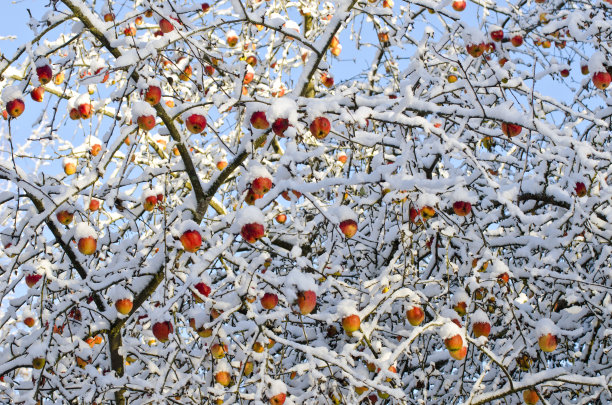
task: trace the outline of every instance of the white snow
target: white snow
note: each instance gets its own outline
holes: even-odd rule
[[[354,300],[346,299],[339,302],[336,308],[336,313],[342,318],[352,315],[359,315],[358,305]]]
[[[195,222],[191,220],[188,220],[184,221],[179,225],[177,229],[180,235],[188,231],[197,231],[201,233],[201,229],[199,225]]]
[[[544,336],[550,334],[555,336],[559,333],[559,329],[555,323],[551,319],[547,318],[543,318],[538,321],[535,328],[535,331],[538,337]]]
[[[287,388],[284,382],[280,380],[272,380],[271,382],[270,380],[270,385],[267,392],[268,397],[273,397],[279,394],[285,393],[287,392]]]
[[[2,94],[2,100],[6,103],[7,103],[14,100],[19,99],[23,100],[23,94],[21,90],[16,86],[8,86],[3,89]]]
[[[138,117],[145,116],[156,116],[155,110],[149,103],[142,101],[136,101],[132,106],[132,116],[135,121]]]
[[[471,315],[470,319],[472,323],[472,324],[479,323],[490,323],[488,316],[482,309],[478,309]]]
[[[452,302],[453,306],[461,302],[465,302],[467,306],[469,306],[471,302],[469,295],[464,291],[460,290],[454,292],[452,298]]]
[[[442,339],[447,339],[452,337],[456,335],[460,335],[464,337],[463,329],[459,327],[454,323],[449,321],[449,322],[445,323],[439,330],[439,334]]]
[[[88,224],[84,222],[80,222],[75,226],[74,235],[76,240],[79,240],[84,238],[91,237],[95,239],[97,239],[97,234],[94,228],[92,227]]]
[[[261,210],[254,206],[248,206],[241,209],[237,215],[236,220],[236,224],[241,227],[247,224],[256,223],[261,224],[265,224],[265,217]]]

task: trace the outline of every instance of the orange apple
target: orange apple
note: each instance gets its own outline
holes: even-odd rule
[[[451,351],[449,351],[449,355],[453,358],[457,360],[462,360],[466,357],[467,353],[467,346],[462,346],[459,350]]]
[[[231,376],[229,372],[225,371],[220,371],[216,373],[215,374],[215,381],[223,386],[229,386],[231,382]]]
[[[224,160],[219,160],[218,162],[217,160],[216,166],[218,170],[222,170],[226,168],[228,164],[228,162]]]
[[[331,129],[330,121],[324,117],[317,117],[311,122],[310,127],[310,131],[312,135],[316,138],[320,140],[324,139],[329,133]]]
[[[510,279],[509,273],[505,272],[497,276],[497,280],[500,285],[504,285],[508,283]]]
[[[238,38],[236,34],[232,31],[231,31],[227,33],[226,38],[227,45],[230,47],[235,47],[238,41]]]
[[[219,359],[224,358],[228,350],[228,348],[226,344],[220,344],[216,343],[212,345],[211,344],[210,350],[211,354],[215,359]]]
[[[286,214],[278,214],[275,219],[278,223],[283,224],[286,222],[287,218]]]
[[[264,309],[271,310],[277,306],[278,302],[278,297],[276,294],[270,293],[265,293],[263,297],[261,299],[261,304]]]
[[[342,326],[345,331],[349,336],[360,328],[360,318],[358,315],[354,314],[343,318],[342,321]]]
[[[466,302],[460,301],[462,302],[459,302],[452,308],[456,311],[458,315],[462,316],[466,315],[467,311],[467,306]]]
[[[74,162],[70,161],[65,161],[63,165],[64,171],[66,175],[71,175],[75,173],[76,171],[76,165]]]
[[[193,72],[193,71],[190,65],[187,65],[184,69],[179,75],[179,79],[182,81],[188,81]]]
[[[298,293],[297,302],[301,314],[304,315],[311,313],[314,309],[316,305],[316,301],[317,297],[315,292],[311,290],[301,291]]]
[[[95,157],[96,156],[98,155],[102,148],[100,144],[93,144],[90,150],[91,155]]]
[[[356,233],[358,229],[358,225],[356,221],[352,219],[348,219],[341,222],[340,222],[339,226],[341,231],[345,236],[347,238],[352,238]]]
[[[481,336],[483,336],[488,337],[490,333],[491,329],[491,327],[490,323],[486,322],[477,322],[472,325],[473,333],[474,337],[477,338]]]
[[[24,322],[25,325],[31,328],[32,327],[33,327],[35,323],[35,319],[31,317],[26,317],[23,322]]]
[[[173,31],[174,29],[174,27],[172,23],[168,20],[164,18],[165,19],[161,19],[159,23],[160,29],[163,33],[168,33]]]
[[[547,334],[540,336],[538,340],[538,344],[541,350],[545,352],[553,352],[556,348],[558,344],[558,337],[550,333],[547,333]]]
[[[196,230],[187,230],[181,235],[180,240],[185,250],[192,253],[196,252],[199,248],[201,246],[202,240],[200,233]]]
[[[255,179],[254,179],[252,183],[251,184],[251,189],[255,194],[262,195],[269,191],[271,189],[272,185],[272,179],[271,179],[267,177],[259,177]]]
[[[117,310],[120,314],[126,315],[129,314],[133,307],[133,303],[131,299],[125,298],[124,299],[120,299],[115,302],[115,306]]]
[[[420,325],[423,321],[425,317],[425,316],[424,312],[421,307],[417,306],[413,306],[411,309],[407,310],[406,315],[407,318],[409,322],[412,326],[416,326]]]
[[[98,200],[94,198],[92,198],[89,203],[89,210],[93,212],[98,210],[100,207],[100,200]]]
[[[97,244],[97,240],[94,238],[90,236],[86,237],[85,237],[78,240],[78,249],[82,254],[87,255],[91,255],[96,252]]]
[[[459,350],[463,347],[463,341],[462,337],[458,334],[454,335],[454,336],[444,339],[444,343],[447,349],[451,352]]]
[[[107,13],[105,14],[104,15],[104,21],[106,22],[110,22],[114,21],[115,17],[116,16],[112,13]]]
[[[466,51],[467,49],[468,54],[475,58],[481,56],[484,52],[486,48],[486,46],[483,42],[478,44],[470,44],[466,46]]]
[[[270,398],[270,405],[283,405],[286,399],[286,394],[284,393],[280,393]]]
[[[466,7],[466,1],[464,0],[454,0],[452,4],[452,8],[456,11],[460,12],[464,10]]]
[[[511,42],[513,46],[518,47],[522,45],[523,43],[523,37],[520,35],[515,35],[511,38]]]
[[[169,335],[173,333],[173,324],[169,321],[163,321],[161,322],[157,322],[153,325],[152,330],[153,334],[156,338],[158,340],[163,343],[169,339]]]
[[[53,84],[59,85],[64,81],[65,75],[63,72],[58,72],[54,77],[53,81],[55,83]]]
[[[526,405],[534,405],[538,403],[539,399],[539,397],[537,391],[532,389],[527,389],[523,391],[523,398]]]

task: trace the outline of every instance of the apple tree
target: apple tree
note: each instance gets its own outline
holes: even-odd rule
[[[0,59],[1,130],[0,163],[0,401],[4,403],[137,404],[363,404],[607,403],[611,402],[612,220],[612,98],[608,90],[612,71],[612,1],[557,0],[445,0],[221,1],[208,3],[180,0],[52,0],[31,11],[30,36],[20,36],[17,51]]]

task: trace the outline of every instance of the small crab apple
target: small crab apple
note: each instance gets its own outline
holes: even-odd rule
[[[461,201],[457,201],[453,203],[453,210],[456,215],[461,216],[466,216],[470,214],[471,210],[471,205],[469,202]]]
[[[59,72],[54,76],[53,80],[54,84],[59,85],[63,83],[65,76],[64,72]]]
[[[120,299],[115,302],[115,307],[118,312],[123,315],[125,315],[129,314],[133,307],[133,303],[131,299],[127,298],[122,298],[124,299]]]
[[[461,302],[457,302],[453,307],[453,308],[457,313],[457,314],[461,316],[465,316],[467,312],[467,303],[464,301],[459,301]]]
[[[153,211],[157,203],[157,197],[154,195],[147,193],[145,193],[144,198],[144,200],[142,204],[144,210],[149,212]]]
[[[538,338],[538,344],[541,350],[545,352],[553,352],[556,348],[558,344],[558,340],[557,336],[551,333],[546,333]]]
[[[32,360],[32,367],[37,370],[39,370],[43,368],[46,362],[45,358],[41,357],[37,357]]]
[[[496,42],[499,42],[503,40],[504,35],[503,30],[499,29],[499,30],[492,31],[490,34],[492,40]]]
[[[100,207],[100,200],[93,198],[89,201],[88,209],[93,212],[97,211]]]
[[[283,224],[286,222],[287,218],[286,214],[278,214],[275,218],[278,223]]]
[[[250,55],[246,57],[245,62],[251,66],[254,67],[256,66],[258,61],[257,62],[257,57],[253,55]]]
[[[173,333],[173,324],[169,321],[164,321],[160,322],[157,322],[153,325],[152,330],[153,334],[157,340],[163,343],[169,340],[169,335]]]
[[[466,357],[467,353],[467,346],[462,346],[461,349],[453,351],[449,351],[449,355],[453,358],[457,360],[462,360]]]
[[[29,274],[25,276],[25,281],[26,285],[30,288],[34,287],[42,277],[42,275],[38,274]]]
[[[423,219],[426,220],[430,219],[431,218],[435,215],[435,210],[433,207],[429,206],[424,206],[420,211],[420,213]]]
[[[519,34],[515,35],[511,38],[511,42],[514,47],[518,47],[522,45],[523,43],[523,39],[522,35],[517,35]]]
[[[76,173],[76,161],[75,161],[71,159],[64,159],[63,164],[63,168],[66,175],[71,175],[75,173]]]
[[[189,252],[193,253],[197,251],[201,245],[202,239],[200,234],[198,230],[185,230],[181,236],[180,240],[184,249]]]
[[[227,32],[226,37],[226,41],[228,46],[231,47],[235,47],[238,42],[238,37],[236,33],[232,30],[231,30]]]
[[[38,102],[42,102],[43,100],[45,91],[43,87],[35,87],[30,93],[32,100]]]
[[[193,113],[187,118],[186,123],[187,128],[191,133],[196,134],[201,133],[205,129],[207,121],[205,117],[201,114]]]
[[[215,381],[221,385],[224,386],[229,386],[231,382],[231,376],[229,372],[227,371],[219,371],[215,373]]]
[[[150,85],[152,86],[149,86],[144,95],[144,100],[148,103],[153,106],[159,103],[160,100],[162,95],[160,87],[154,85]]]
[[[280,137],[284,137],[284,132],[288,129],[289,125],[289,123],[288,119],[284,118],[278,118],[273,122],[272,127],[272,129],[275,134]]]
[[[222,170],[226,168],[228,164],[227,160],[221,159],[216,162],[216,166],[218,170]]]
[[[260,195],[262,195],[268,192],[272,187],[272,179],[271,179],[267,177],[256,177],[251,184],[251,189],[253,193]]]
[[[160,30],[164,33],[168,33],[173,31],[174,29],[174,27],[172,23],[168,20],[164,18],[165,19],[161,19],[159,23]]]
[[[57,220],[62,224],[67,226],[68,225],[72,222],[74,217],[74,213],[67,210],[60,210],[56,215]]]
[[[297,298],[297,304],[299,308],[302,315],[305,315],[310,313],[315,309],[317,297],[315,292],[311,290],[306,291],[299,291]]]
[[[53,77],[52,68],[47,64],[46,64],[36,68],[36,72],[39,80],[41,84],[45,85],[51,81]]]
[[[312,135],[316,138],[320,140],[324,139],[329,133],[331,129],[331,125],[329,121],[326,117],[316,117],[311,123],[309,128]]]
[[[202,3],[201,8],[202,6],[202,10],[205,14],[206,13],[210,10],[210,6],[211,7],[209,3]]]
[[[187,65],[179,75],[179,79],[182,81],[188,81],[193,72],[193,71],[190,65]]]
[[[329,88],[333,87],[334,83],[334,80],[332,76],[326,73],[323,73],[321,76],[321,81],[323,85],[327,88]]]
[[[69,115],[70,119],[75,120],[77,120],[81,118],[79,111],[77,108],[71,108],[69,112]]]
[[[91,146],[90,151],[91,155],[95,157],[96,156],[98,155],[102,148],[103,147],[99,144],[95,144]]]
[[[17,118],[18,117],[22,114],[25,109],[25,103],[19,98],[11,100],[6,103],[6,110],[9,116],[13,118]]]
[[[409,322],[412,326],[416,326],[420,325],[423,321],[425,317],[425,316],[424,312],[421,307],[417,306],[412,306],[411,308],[407,310],[406,315],[407,318]]]
[[[265,229],[263,225],[259,223],[247,223],[242,226],[241,231],[241,235],[244,240],[249,243],[255,243],[259,239],[263,237],[265,233]]]
[[[468,54],[475,58],[481,56],[484,52],[486,48],[486,46],[483,42],[478,44],[470,44],[466,46],[466,51],[467,49]]]
[[[83,104],[79,104],[78,109],[79,115],[81,119],[87,119],[91,118],[93,111],[92,105],[89,103],[81,103]]]
[[[538,403],[539,401],[539,397],[537,391],[532,389],[527,389],[523,391],[523,398],[526,405],[534,405]]]
[[[518,135],[522,132],[522,127],[519,125],[503,122],[501,125],[501,127],[503,134],[509,137],[513,137]]]
[[[207,283],[201,282],[199,282],[194,285],[194,287],[201,296],[207,297],[210,295],[211,291],[211,287],[206,284]],[[193,296],[196,302],[200,303],[204,301],[195,293],[192,293]]]
[[[247,71],[243,79],[243,84],[246,85],[250,83],[251,83],[254,78],[254,72],[252,71]]]
[[[109,12],[104,14],[104,21],[106,22],[110,22],[114,21],[115,17],[115,15],[114,14]]]
[[[263,197],[263,195],[254,193],[252,189],[248,189],[247,194],[245,197],[245,201],[248,205],[252,205],[256,202],[255,201]]]
[[[577,196],[579,197],[583,197],[587,195],[587,190],[586,185],[582,182],[577,182],[575,186],[575,191]]]
[[[26,317],[23,322],[24,322],[25,325],[31,328],[32,327],[33,327],[35,323],[35,319],[31,317]]]
[[[589,69],[587,64],[582,64],[581,67],[581,73],[584,75],[588,75],[589,73]]]
[[[75,239],[77,243],[78,250],[85,255],[90,255],[94,254],[97,248],[97,236],[93,228],[92,228],[87,224],[82,222],[77,224],[75,228]]]
[[[142,115],[137,118],[137,123],[139,128],[143,130],[148,131],[154,128],[155,126],[155,117],[152,115]]]
[[[254,128],[263,130],[268,129],[270,125],[266,119],[266,115],[264,111],[256,111],[251,115],[250,122],[251,124]]]
[[[219,344],[220,343],[216,343],[212,345],[211,344],[210,351],[212,356],[216,359],[220,359],[224,357],[225,357],[226,353],[227,353],[228,349],[227,345],[223,343]]]
[[[348,160],[348,159],[347,155],[343,152],[342,152],[338,154],[338,160],[341,164],[345,164]]]
[[[447,349],[451,352],[459,350],[463,347],[463,339],[460,334],[456,334],[452,336],[445,339],[444,338],[444,343]]]
[[[341,221],[339,225],[341,231],[345,236],[347,238],[352,238],[356,233],[358,229],[358,225],[356,221],[352,219],[346,219],[348,220]]]
[[[280,393],[270,398],[270,404],[273,405],[283,405],[285,402],[286,398],[286,394],[284,393]]]
[[[504,285],[508,283],[510,279],[510,275],[506,272],[503,273],[498,275],[497,277],[497,281],[499,285]]]
[[[272,293],[265,293],[261,299],[261,304],[264,309],[270,310],[276,307],[278,303],[278,297],[276,294]]]
[[[466,9],[466,1],[464,0],[454,0],[452,4],[452,8],[456,11],[460,12]]]
[[[346,333],[349,335],[358,330],[359,330],[360,326],[360,317],[355,314],[344,317],[342,320],[342,326]]]
[[[489,320],[485,312],[479,309],[474,314],[471,319],[472,321],[472,331],[475,338],[482,336],[488,337],[491,331],[491,325]]]
[[[612,81],[612,76],[607,72],[598,72],[593,75],[592,80],[592,81],[596,88],[603,90],[607,89]]]

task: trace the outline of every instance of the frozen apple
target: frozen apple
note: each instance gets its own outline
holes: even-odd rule
[[[222,344],[215,343],[210,347],[210,351],[212,355],[215,359],[220,359],[224,357],[225,357],[226,353],[227,353],[228,349],[227,345],[222,343]]]
[[[456,215],[461,216],[467,216],[471,211],[471,205],[469,202],[461,201],[457,201],[453,203],[453,210]]]
[[[25,103],[20,99],[15,99],[8,102],[7,102],[6,106],[6,110],[9,116],[13,118],[17,118],[18,117],[22,114],[25,109]]]
[[[259,239],[263,237],[265,233],[265,229],[263,225],[259,223],[247,223],[242,226],[241,231],[241,235],[244,240],[249,243],[255,243]]]
[[[467,353],[467,346],[462,346],[459,350],[451,351],[449,351],[449,355],[453,358],[457,360],[462,360],[466,357]]]
[[[446,347],[450,352],[460,350],[463,346],[463,339],[460,334],[456,334],[454,335],[449,337],[443,340]]]
[[[263,297],[261,299],[261,304],[264,309],[270,310],[274,308],[275,308],[278,303],[278,297],[276,294],[270,293],[265,293]]]
[[[462,12],[461,11],[465,10],[466,6],[466,1],[464,0],[454,0],[452,4],[452,8],[456,11]]]
[[[115,302],[115,306],[117,310],[120,314],[126,315],[129,314],[133,307],[133,303],[131,299],[125,298],[121,299],[120,299]]]
[[[339,226],[341,231],[347,238],[351,238],[356,234],[358,227],[358,225],[356,221],[352,219],[348,219],[340,222]]]
[[[516,136],[520,134],[523,128],[519,125],[503,122],[501,125],[502,132],[508,137],[512,137]]]
[[[62,224],[67,226],[68,225],[72,222],[74,217],[74,213],[67,210],[60,210],[56,215],[57,220]]]
[[[161,99],[161,95],[162,96],[160,87],[152,85],[150,86],[149,86],[144,95],[144,100],[152,106],[158,104]]]
[[[30,288],[34,287],[39,281],[42,277],[42,275],[38,274],[29,274],[25,276],[25,281],[26,285]]]
[[[289,123],[288,119],[284,118],[278,118],[273,122],[272,127],[272,129],[275,134],[280,137],[284,137],[284,132],[288,129],[289,125]]]
[[[255,194],[262,195],[268,192],[272,187],[272,179],[267,177],[256,177],[251,184],[251,189]]]
[[[190,230],[185,230],[181,236],[180,240],[185,250],[192,253],[197,251],[201,245],[202,239],[199,231],[194,229]]]
[[[45,91],[43,87],[35,87],[30,93],[32,100],[38,102],[42,102],[43,100]]]
[[[195,290],[200,294],[192,293],[194,298],[196,302],[200,303],[203,302],[203,301],[200,296],[207,297],[210,295],[211,291],[211,287],[205,283],[203,282],[199,282],[194,285]]]
[[[575,186],[575,191],[577,196],[579,197],[583,197],[587,195],[587,190],[586,185],[582,182],[577,182]]]
[[[360,329],[360,318],[358,315],[354,314],[343,318],[342,321],[342,326],[346,333],[350,335],[354,332]]]
[[[511,38],[511,42],[514,47],[518,47],[522,45],[523,43],[523,39],[522,35],[515,35]]]
[[[532,389],[527,389],[523,391],[523,398],[526,405],[535,405],[539,402],[539,397],[537,391]]]
[[[316,301],[317,297],[315,292],[311,290],[301,291],[298,293],[297,302],[301,314],[304,315],[311,313],[314,309],[316,305]]]
[[[286,222],[287,218],[286,214],[278,214],[275,219],[278,223],[283,224]]]
[[[316,117],[311,123],[309,128],[312,135],[316,138],[320,140],[325,138],[329,133],[331,129],[330,121],[325,117]]]
[[[91,255],[95,253],[97,248],[97,235],[94,229],[86,223],[82,222],[77,224],[75,228],[75,239],[77,242],[78,249],[82,254],[87,255]]]
[[[592,80],[592,81],[596,88],[601,89],[599,90],[604,90],[608,88],[612,80],[612,76],[607,72],[598,72],[593,75]]]
[[[47,64],[43,64],[45,65],[39,66],[36,68],[36,72],[39,80],[41,84],[45,85],[51,81],[53,77],[52,68]]]
[[[164,18],[165,19],[161,19],[159,23],[160,29],[163,33],[168,33],[173,31],[174,29],[174,27],[172,23],[168,20]]]
[[[186,120],[186,126],[189,131],[194,134],[200,133],[206,128],[207,121],[203,114],[195,113],[189,115]]]
[[[89,103],[81,103],[83,104],[79,104],[77,110],[78,108],[79,115],[81,119],[87,119],[91,118],[93,111],[92,105]]]
[[[499,29],[497,30],[492,31],[490,35],[492,40],[496,42],[499,42],[503,40],[504,35],[503,30]]]
[[[412,326],[416,326],[420,325],[423,321],[425,317],[424,311],[423,311],[421,307],[417,306],[413,306],[407,310],[406,315],[407,318],[409,322]]]
[[[157,340],[163,343],[169,339],[169,335],[173,333],[173,324],[169,321],[164,321],[160,322],[157,322],[153,325],[152,330],[153,334]]]
[[[543,335],[541,335],[538,339],[538,344],[541,350],[545,352],[554,352],[558,344],[558,340],[557,336],[551,333],[547,333]]]
[[[270,126],[266,118],[266,116],[265,112],[261,111],[256,111],[251,115],[250,122],[253,127],[257,129],[265,130],[266,129]]]

